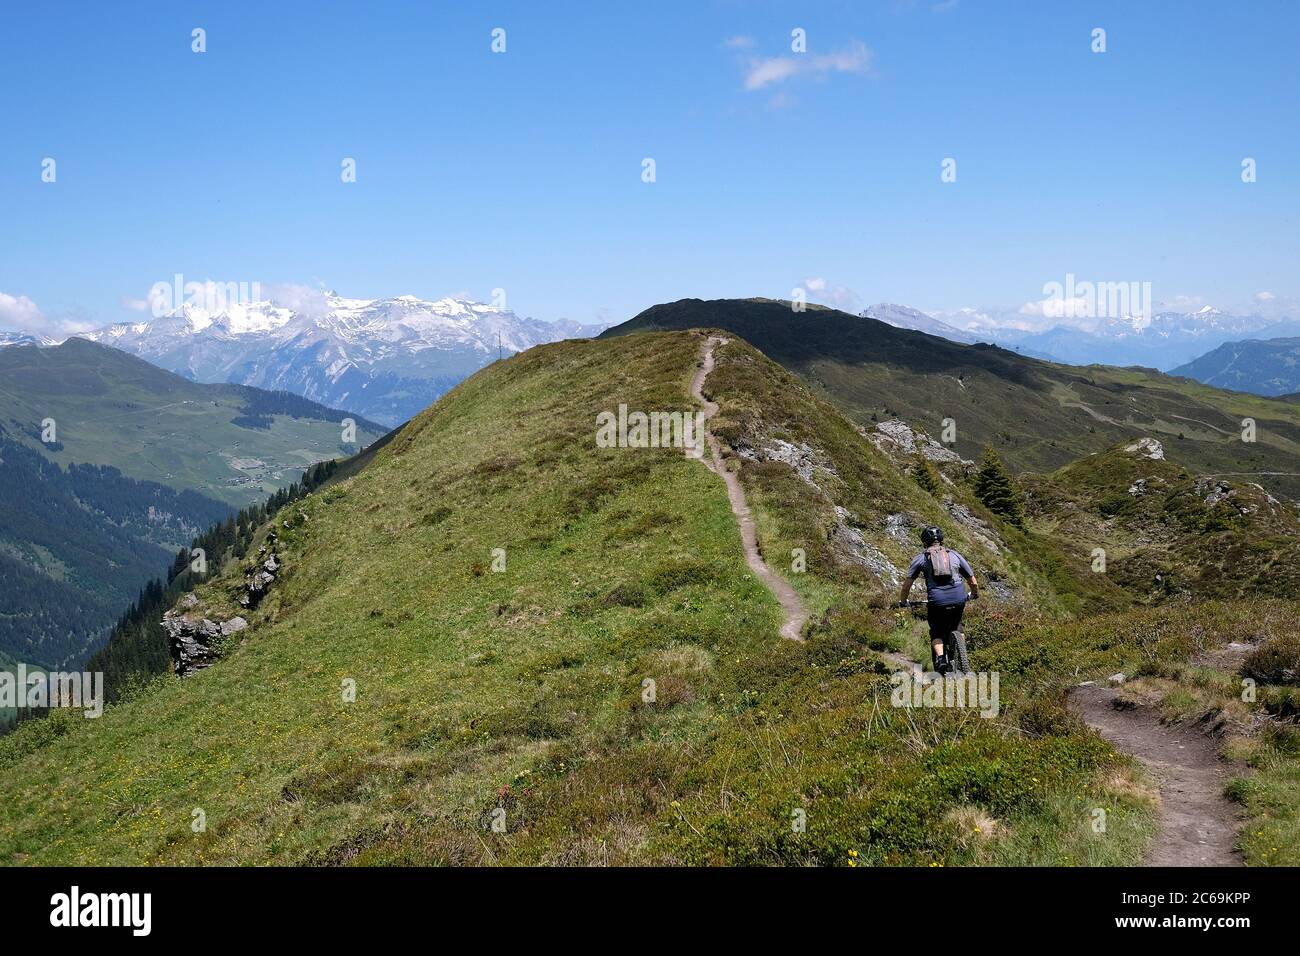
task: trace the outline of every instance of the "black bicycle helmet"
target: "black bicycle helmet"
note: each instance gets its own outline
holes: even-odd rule
[[[943,531],[938,526],[931,526],[923,529],[921,533],[921,540],[924,547],[928,548],[937,542],[942,543],[944,539]]]

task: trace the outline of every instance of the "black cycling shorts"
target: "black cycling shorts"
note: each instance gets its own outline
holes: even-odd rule
[[[927,618],[931,640],[946,640],[952,632],[960,628],[964,610],[965,602],[948,605],[937,605],[932,603],[927,605]]]

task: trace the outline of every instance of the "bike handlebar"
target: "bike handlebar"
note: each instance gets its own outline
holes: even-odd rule
[[[907,600],[899,606],[914,607],[922,607],[927,606],[930,602],[927,600]],[[968,594],[968,600],[976,600],[979,596],[977,592]]]

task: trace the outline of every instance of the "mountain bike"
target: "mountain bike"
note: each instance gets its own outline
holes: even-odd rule
[[[945,674],[954,671],[960,674],[971,673],[964,631],[960,629],[955,629],[945,636],[943,662],[938,665],[938,673]],[[904,603],[907,608],[928,607],[928,600],[909,600]],[[967,601],[978,599],[978,594],[969,594]]]

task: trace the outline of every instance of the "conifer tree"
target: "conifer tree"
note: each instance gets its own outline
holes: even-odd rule
[[[1017,492],[999,456],[991,446],[985,446],[979,469],[974,479],[974,491],[978,499],[992,511],[1017,527],[1023,526],[1023,517]]]
[[[933,463],[924,457],[918,457],[912,469],[911,476],[922,489],[934,497],[939,493],[941,486],[941,480]]]

